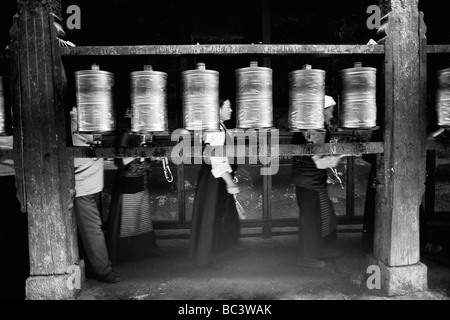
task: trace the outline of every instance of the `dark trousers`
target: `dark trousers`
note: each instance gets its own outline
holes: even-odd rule
[[[98,194],[94,194],[74,198],[74,206],[78,229],[79,234],[92,272],[99,275],[105,275],[111,271],[112,271],[111,263],[109,259],[104,234],[102,228],[102,221],[98,203]]]
[[[301,251],[300,256],[304,258],[315,258],[321,246],[321,219],[320,202],[318,194],[319,192],[296,186],[296,195],[300,213],[300,223],[299,227],[300,231],[300,235]]]

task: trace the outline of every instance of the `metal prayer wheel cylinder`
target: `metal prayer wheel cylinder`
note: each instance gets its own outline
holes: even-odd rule
[[[112,90],[114,85],[114,74],[106,71],[101,71],[97,65],[92,65],[92,70],[83,70],[75,72],[76,88],[76,99],[78,114],[78,131],[86,133],[109,133],[114,131],[115,127],[113,103],[113,94]]]
[[[237,127],[242,129],[251,128],[259,129],[262,128],[271,128],[273,125],[273,111],[272,88],[272,69],[264,67],[259,67],[257,62],[252,61],[249,67],[241,68],[235,70],[237,96],[236,94],[237,117]]]
[[[167,91],[166,87],[167,81],[167,73],[155,71],[154,72],[151,65],[144,66],[144,71],[136,71],[130,73],[131,82],[130,83],[131,111],[132,115],[131,120],[131,131],[135,133],[168,132],[167,101]]]
[[[443,127],[450,127],[450,68],[446,68],[448,69],[443,69],[438,71],[438,86],[436,94],[436,106],[438,126]]]
[[[6,135],[6,120],[5,101],[4,96],[3,81],[3,77],[0,77],[0,135]]]
[[[182,72],[182,87],[183,97],[182,101],[184,128],[188,130],[202,130],[219,131],[219,72],[212,70],[206,70],[205,63],[197,63],[197,69]]]
[[[325,94],[325,71],[318,69],[311,69],[311,65],[305,65],[302,70],[297,70],[289,73],[289,128],[291,131],[302,130],[324,129],[324,116]]]
[[[340,126],[344,128],[357,129],[368,129],[376,127],[376,115],[377,111],[376,102],[376,68],[362,67],[361,63],[355,63],[353,68],[344,69],[340,71],[341,81],[341,95],[339,112]]]

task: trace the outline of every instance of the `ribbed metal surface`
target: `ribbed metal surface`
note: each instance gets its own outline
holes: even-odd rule
[[[6,123],[5,114],[6,116],[5,105],[4,93],[3,84],[3,77],[0,77],[0,135],[5,135],[6,133]]]
[[[237,128],[271,128],[273,125],[273,111],[272,88],[272,69],[264,67],[258,67],[256,62],[251,62],[250,67],[235,69],[236,83]]]
[[[341,70],[340,74],[342,87],[339,111],[340,125],[342,128],[367,129],[374,128],[376,125],[376,116],[377,112],[376,101],[376,68],[362,67],[359,63],[355,63],[355,67]]]
[[[305,66],[304,69],[293,71],[289,73],[289,129],[292,131],[314,129],[324,129],[324,114],[325,92],[325,71],[318,69],[311,69],[310,66]]]
[[[183,93],[182,97],[184,128],[188,130],[219,130],[219,72],[211,70],[206,70],[204,63],[197,63],[197,69],[182,72],[182,87]]]
[[[92,70],[83,70],[75,72],[76,88],[76,98],[78,113],[78,131],[88,133],[106,133],[114,131],[115,127],[113,101],[113,94],[112,90],[114,85],[114,75],[109,72],[97,70],[94,66]]]
[[[168,131],[167,102],[167,73],[155,71],[152,70],[151,66],[146,66],[144,71],[137,71],[130,73],[131,83],[130,81],[131,111],[132,115],[131,122],[131,132],[138,133],[164,132]]]
[[[442,70],[438,71],[438,86],[436,94],[436,106],[438,126],[445,127],[450,127],[450,68],[442,69]]]

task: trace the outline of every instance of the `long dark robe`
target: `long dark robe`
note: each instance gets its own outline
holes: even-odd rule
[[[226,189],[226,182],[221,178],[215,178],[211,172],[213,166],[203,163],[198,176],[196,193],[194,203],[191,224],[189,256],[200,266],[206,265],[211,261],[213,252],[226,250],[238,245],[240,233],[240,222],[233,195],[229,194]],[[237,167],[232,165],[233,172],[232,177]]]
[[[294,158],[292,170],[292,179],[296,187],[296,192],[297,200],[300,212],[299,226],[303,255],[309,257],[314,257],[318,252],[322,244],[333,241],[336,236],[337,219],[332,202],[329,198],[327,187],[327,169],[318,169],[310,156],[298,156]],[[291,141],[292,144],[301,144],[306,142],[301,133],[295,133]],[[329,139],[328,133],[325,142]]]

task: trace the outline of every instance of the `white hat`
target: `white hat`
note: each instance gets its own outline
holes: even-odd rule
[[[330,106],[335,106],[336,104],[335,100],[330,96],[326,95],[325,96],[325,108],[332,107]]]

